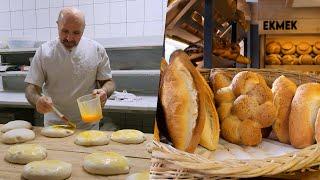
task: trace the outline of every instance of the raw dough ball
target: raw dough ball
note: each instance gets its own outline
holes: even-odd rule
[[[44,127],[41,131],[41,133],[43,136],[57,138],[66,137],[71,135],[76,131],[69,126],[65,125],[54,125],[52,126]]]
[[[5,160],[12,163],[22,164],[26,164],[33,161],[37,161],[45,159],[47,155],[46,153],[46,149],[43,147],[37,144],[18,144],[20,145],[15,145],[10,147],[7,151],[5,156]]]
[[[127,180],[148,180],[150,179],[149,175],[149,171],[145,171],[143,172],[135,173],[130,175],[125,179]]]
[[[104,145],[108,144],[110,140],[110,139],[106,132],[95,130],[87,130],[89,131],[85,131],[78,134],[75,141],[75,144],[86,146]]]
[[[16,121],[11,121],[5,124],[1,127],[1,132],[5,133],[6,132],[13,129],[19,129],[23,128],[27,129],[31,129],[32,127],[31,123],[23,120],[14,120]]]
[[[84,162],[83,166],[86,171],[93,174],[105,175],[109,175],[124,174],[129,172],[129,168],[128,161],[125,157],[117,153],[113,152],[97,152],[86,156],[84,160]]]
[[[128,144],[136,144],[144,142],[146,139],[143,132],[137,130],[129,129],[122,129],[124,130],[119,130],[115,132],[113,132],[111,136],[111,140],[121,143]]]
[[[32,130],[28,129],[13,129],[3,134],[1,137],[2,142],[8,144],[22,143],[28,141],[33,140],[35,138],[35,134]]]
[[[64,162],[59,160],[43,160],[41,161],[34,161],[25,165],[22,174],[23,177],[29,180],[63,180],[71,176],[72,169],[72,165],[69,163]]]

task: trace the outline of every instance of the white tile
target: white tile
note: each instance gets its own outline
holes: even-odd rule
[[[50,7],[63,7],[63,0],[50,0]]]
[[[163,2],[163,6],[162,9],[163,7],[162,15],[162,19],[165,23],[166,22],[166,18],[167,8],[167,1],[166,0]]]
[[[12,37],[23,37],[23,30],[12,30]]]
[[[110,2],[119,2],[124,1],[126,0],[107,0]]]
[[[89,5],[79,5],[79,9],[85,14],[85,17],[86,25],[90,25],[94,24],[93,6],[93,4]]]
[[[9,37],[11,37],[11,31],[8,31],[0,30],[0,37],[1,39],[5,39]]]
[[[37,28],[43,28],[48,27],[50,26],[49,19],[49,9],[38,9],[40,10],[36,10],[37,20]]]
[[[131,22],[144,21],[144,0],[133,0],[131,1],[127,1],[127,22]]]
[[[104,24],[109,23],[109,15],[110,3],[105,3],[103,4],[94,4],[94,24]]]
[[[35,10],[26,10],[28,11],[23,11],[23,19],[24,29],[27,29],[36,28],[36,15]]]
[[[10,9],[11,11],[22,10],[22,6],[23,2],[22,0],[10,0]]]
[[[50,39],[53,40],[57,38],[58,36],[58,32],[57,28],[50,28]]]
[[[34,10],[36,6],[35,7],[36,3],[35,0],[23,0],[23,10]]]
[[[1,0],[0,12],[5,12],[10,10],[10,4],[9,0]]]
[[[110,23],[117,23],[126,22],[126,2],[114,2],[110,4]]]
[[[93,4],[93,0],[79,0],[79,6],[82,5],[89,4]]]
[[[94,28],[92,24],[91,26],[87,26],[85,27],[84,36],[90,38],[94,38]]]
[[[37,29],[37,40],[40,41],[46,41],[50,40],[50,28],[44,28],[42,29]]]
[[[73,7],[77,7],[79,2],[77,1],[79,0],[64,0],[64,7],[73,6]]]
[[[49,16],[50,26],[51,27],[57,27],[56,21],[57,21],[59,13],[61,9],[62,8],[50,8]]]
[[[163,6],[162,0],[146,0],[145,3],[145,17],[146,21],[149,21],[162,20],[162,10],[163,12],[162,4]]]
[[[1,13],[0,14],[0,30],[10,30],[10,12],[3,12]]]
[[[24,29],[23,32],[23,36],[27,38],[29,38],[35,40],[36,40],[37,34],[36,33],[36,29]]]
[[[45,8],[49,8],[50,7],[49,4],[50,6],[49,0],[36,0],[36,9]]]
[[[121,23],[119,24],[111,24],[111,30],[110,34],[111,32],[110,36],[113,37],[126,37],[126,23]]]
[[[127,23],[127,36],[130,37],[143,36],[143,29],[144,31],[143,26],[144,28],[143,24],[145,23],[141,22],[137,22],[133,23]]]
[[[22,11],[15,11],[11,12],[11,29],[23,29],[23,15]]]
[[[95,4],[100,3],[105,3],[109,1],[107,0],[94,0],[94,2]]]
[[[144,36],[148,36],[159,35],[163,36],[164,33],[163,28],[164,30],[163,26],[163,22],[161,21],[153,21],[151,22],[145,22],[144,25]]]
[[[95,25],[95,29],[94,27],[95,33],[94,38],[106,38],[110,37],[110,24],[105,24],[103,25]]]

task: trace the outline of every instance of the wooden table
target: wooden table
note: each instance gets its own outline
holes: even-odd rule
[[[47,149],[47,159],[55,159],[64,161],[72,164],[72,174],[69,179],[79,180],[98,179],[125,179],[128,175],[139,172],[145,171],[149,171],[151,154],[147,151],[146,147],[147,143],[152,140],[152,134],[146,134],[147,139],[144,143],[138,144],[127,145],[114,142],[110,140],[110,144],[102,146],[85,147],[74,144],[75,137],[82,130],[77,130],[76,133],[68,137],[62,138],[48,138],[40,134],[41,127],[33,127],[37,137],[33,140],[25,143],[33,143],[41,145]],[[89,154],[98,151],[114,151],[123,155],[127,157],[130,163],[130,170],[129,174],[113,176],[106,176],[94,175],[90,174],[83,170],[82,165],[84,157]],[[6,151],[11,145],[0,143],[0,180],[15,179],[21,179],[21,174],[24,165],[21,165],[9,163],[4,160],[4,156]],[[108,132],[106,133],[110,134],[113,132]]]

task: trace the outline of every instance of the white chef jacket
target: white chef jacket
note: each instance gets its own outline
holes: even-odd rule
[[[77,127],[83,129],[99,129],[98,123],[84,123],[81,119],[80,112],[77,104],[76,99],[81,96],[92,93],[92,90],[96,88],[96,80],[107,80],[112,78],[109,59],[104,47],[95,41],[84,37],[82,37],[78,45],[69,52],[58,39],[47,42],[38,48],[32,61],[30,69],[25,79],[25,82],[33,84],[42,87],[44,95],[51,97],[55,106],[59,110],[68,118],[77,124]],[[44,114],[44,125],[46,126],[56,124],[64,124],[57,115],[52,112]]]

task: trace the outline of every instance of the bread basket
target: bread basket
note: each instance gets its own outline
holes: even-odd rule
[[[271,177],[283,177],[292,179],[299,178],[307,173],[319,170],[320,160],[320,145],[315,144],[303,149],[297,149],[286,151],[278,155],[268,156],[263,158],[239,159],[234,158],[221,160],[215,159],[209,159],[202,154],[198,153],[192,154],[178,150],[167,144],[154,141],[154,148],[152,154],[150,173],[150,179],[215,179],[238,178],[246,178],[262,176]],[[260,74],[264,76],[267,83],[270,87],[272,83],[279,76],[284,75],[292,80],[298,85],[309,82],[320,82],[320,77],[308,74],[304,74],[297,72],[269,69],[256,69],[226,68],[217,68],[209,70],[204,70],[200,71],[207,81],[211,73],[217,70],[221,70],[233,76],[241,71],[252,71]],[[278,142],[267,139],[264,139],[263,142],[276,144],[275,146],[286,148],[290,146]],[[231,143],[225,143],[218,146],[227,146]],[[318,177],[320,177],[320,172]]]

